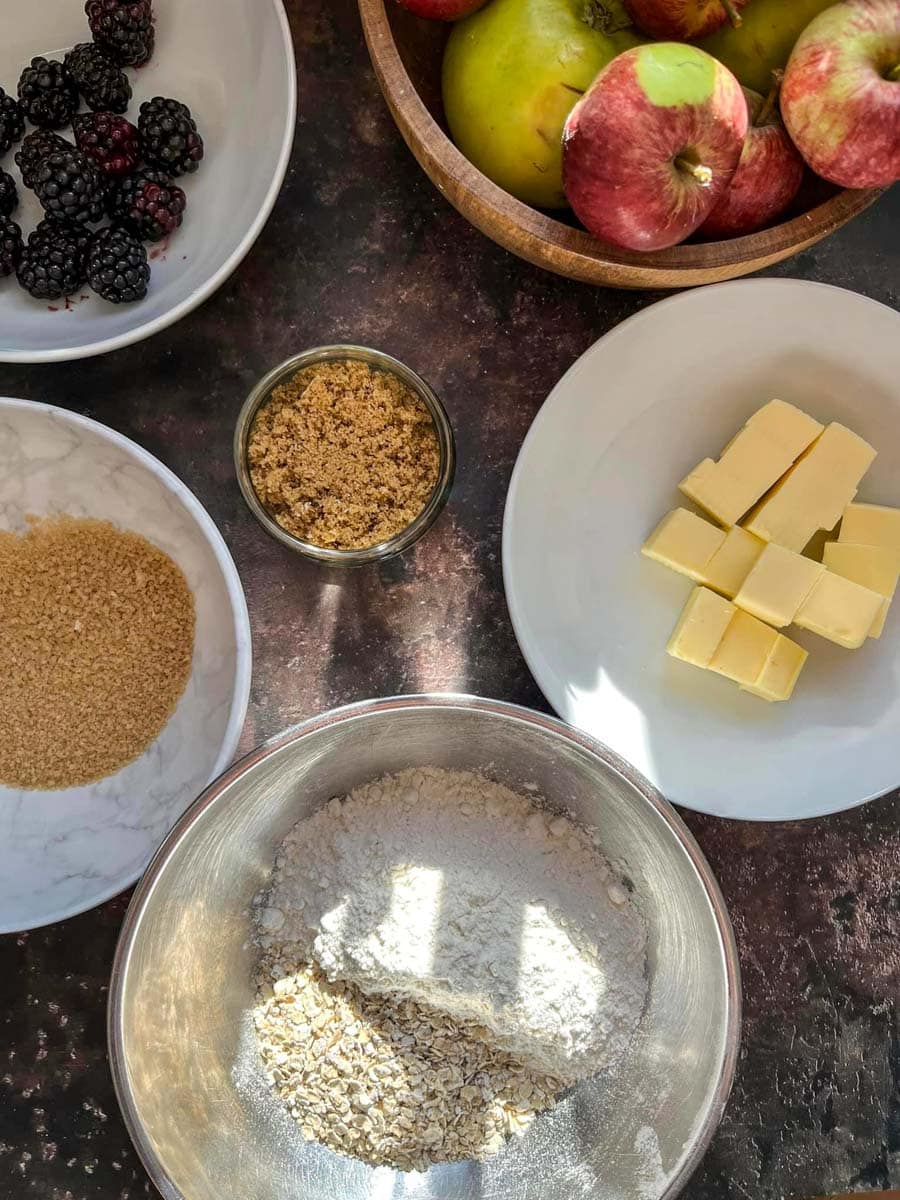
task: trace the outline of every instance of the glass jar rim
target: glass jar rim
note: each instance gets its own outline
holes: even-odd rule
[[[250,510],[267,533],[287,547],[321,564],[342,567],[361,566],[386,560],[407,550],[431,528],[447,502],[455,476],[456,458],[455,439],[445,408],[433,389],[421,376],[399,360],[379,350],[352,344],[338,344],[312,348],[292,356],[268,372],[254,387],[242,407],[236,424],[233,449],[236,474],[242,495]],[[257,412],[270,397],[275,388],[304,368],[319,363],[344,360],[363,362],[376,369],[391,373],[421,399],[431,416],[438,442],[440,459],[437,480],[428,501],[414,520],[391,538],[369,547],[343,550],[321,547],[300,538],[284,529],[264,507],[255,490],[249,470],[248,451],[250,434]]]

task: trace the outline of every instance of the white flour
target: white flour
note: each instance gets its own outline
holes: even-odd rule
[[[645,1000],[645,932],[636,908],[588,832],[495,782],[475,774],[427,768],[403,772],[360,787],[343,799],[335,799],[290,831],[278,854],[273,882],[260,911],[260,943],[267,947],[296,947],[299,956],[316,961],[330,978],[355,982],[364,992],[405,996],[459,1018],[476,1020],[491,1029],[499,1044],[527,1065],[571,1083],[611,1065],[622,1055],[638,1023]]]

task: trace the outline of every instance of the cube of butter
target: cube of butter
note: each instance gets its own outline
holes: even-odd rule
[[[791,624],[800,608],[825,570],[823,565],[781,546],[770,543],[765,546],[734,599],[736,606],[770,625],[780,628]]]
[[[706,566],[725,540],[725,532],[710,523],[703,518],[681,507],[669,513],[660,523],[649,537],[642,548],[643,554],[697,581],[701,580]]]
[[[784,635],[779,635],[762,670],[755,683],[742,685],[742,689],[771,702],[784,701],[791,697],[800,674],[808,657],[808,652]]]
[[[844,512],[839,537],[840,542],[886,547],[900,553],[900,509],[873,504],[851,503]]]
[[[761,554],[766,544],[736,524],[728,531],[724,542],[705,567],[701,577],[701,582],[731,599],[740,589],[744,581]]]
[[[883,631],[886,617],[900,577],[900,548],[895,550],[884,545],[858,544],[839,541],[825,544],[823,560],[828,569],[836,574],[876,592],[884,598],[880,612],[869,632],[869,637],[878,638]]]
[[[692,593],[667,646],[667,651],[671,656],[696,666],[708,667],[736,611],[735,606],[710,590],[698,586]]]
[[[734,525],[785,473],[822,432],[823,426],[794,406],[779,400],[774,400],[757,411],[724,449],[718,461],[704,460],[679,485],[682,492],[727,527]]]
[[[809,450],[744,522],[744,527],[764,541],[774,542],[800,553],[817,531],[833,529],[854,497],[863,476],[876,456],[874,448],[847,428],[837,423],[831,423]]]
[[[745,690],[770,701],[786,700],[790,697],[807,656],[805,651],[787,638],[708,589],[697,587],[692,594],[669,643],[668,654],[693,665],[712,670],[737,683]]]
[[[760,676],[775,646],[780,635],[773,629],[749,614],[738,609],[729,624],[709,664],[709,669],[730,679],[743,686],[754,685]]]
[[[864,643],[881,612],[884,598],[874,591],[826,570],[820,577],[795,617],[795,624],[847,648],[858,648]]]

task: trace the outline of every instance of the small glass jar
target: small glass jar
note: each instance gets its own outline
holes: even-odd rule
[[[422,378],[403,363],[380,351],[352,345],[336,345],[310,349],[289,359],[271,371],[255,386],[239,413],[234,440],[234,459],[239,486],[249,508],[266,532],[286,546],[322,564],[341,567],[355,567],[382,561],[407,550],[432,526],[446,503],[453,484],[456,460],[454,435],[444,407],[432,389]],[[283,529],[262,505],[254,488],[249,469],[248,450],[251,432],[257,412],[277,388],[303,369],[319,363],[348,360],[364,362],[375,369],[391,373],[421,399],[432,419],[439,450],[439,473],[430,498],[413,522],[388,540],[365,548],[341,550],[321,547],[303,540]]]

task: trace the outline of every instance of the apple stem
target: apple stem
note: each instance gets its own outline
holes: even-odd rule
[[[707,166],[695,163],[682,156],[677,156],[674,161],[676,168],[693,176],[701,186],[707,187],[711,184],[713,177],[712,169]]]
[[[900,62],[888,72],[887,78],[889,81],[900,82]]]
[[[762,126],[772,113],[776,106],[783,78],[784,72],[777,69],[772,71],[773,82],[769,92],[758,114],[754,123],[757,126]]]
[[[721,0],[722,5],[733,28],[740,28],[742,24],[742,18],[738,10],[732,0]]]

